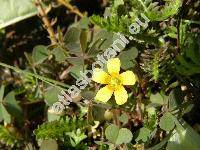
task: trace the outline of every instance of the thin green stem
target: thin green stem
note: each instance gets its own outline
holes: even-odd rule
[[[188,23],[199,24],[200,26],[200,21],[190,20],[183,20],[183,22]]]
[[[142,0],[137,0],[139,3],[140,1],[140,3],[143,7],[144,8],[145,12],[147,12],[147,8]]]
[[[0,61],[0,66],[2,66],[13,70],[17,72],[23,73],[30,76],[34,77],[42,81],[51,85],[60,89],[69,88],[70,86],[55,80],[44,77],[30,72],[25,71],[13,66],[7,65],[9,64],[1,63]]]

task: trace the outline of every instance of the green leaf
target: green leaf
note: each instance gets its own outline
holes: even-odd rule
[[[166,144],[169,140],[171,135],[172,134],[168,134],[161,142],[147,149],[148,150],[161,150]]]
[[[48,50],[46,46],[40,45],[38,45],[34,47],[32,54],[33,60],[35,64],[39,64],[43,62],[44,60],[48,58]]]
[[[3,143],[10,146],[11,147],[12,147],[11,149],[13,149],[13,147],[15,144],[19,142],[20,142],[20,138],[18,133],[16,132],[16,128],[11,126],[6,127],[2,125],[0,125],[0,137],[1,143]]]
[[[53,49],[52,53],[55,57],[56,61],[61,62],[66,60],[66,58],[67,58],[65,53],[64,50],[63,50],[59,47],[57,47]]]
[[[199,61],[200,53],[200,46],[199,44],[200,40],[200,36],[197,34],[185,34],[188,35],[184,37],[184,41],[182,45],[182,49],[183,53],[182,53],[177,56],[177,60],[178,62],[176,64],[176,68],[179,73],[186,76],[190,76],[191,75],[200,73],[200,59]]]
[[[119,119],[123,124],[123,125],[127,123],[128,123],[128,118],[127,114],[123,113],[119,118]]]
[[[168,112],[164,114],[161,118],[159,124],[160,128],[166,131],[170,131],[171,130],[175,127],[174,118],[174,116],[170,113]]]
[[[55,120],[59,120],[60,118],[60,116],[56,114],[53,114],[49,112],[47,114],[48,122],[55,121]]]
[[[82,20],[79,21],[79,25],[81,29],[88,29],[88,28],[90,22],[88,17],[84,17],[80,19]]]
[[[126,128],[123,128],[119,129],[119,127],[113,124],[109,126],[108,126],[105,131],[106,138],[111,142],[116,144],[119,145],[125,143],[127,143],[131,142],[133,136],[131,132],[131,131]]]
[[[83,66],[84,68],[84,58],[80,57],[68,57],[67,59],[69,63],[70,63],[74,66],[70,68],[70,72],[71,74],[74,78],[78,78],[81,77],[80,72],[81,71],[85,70],[84,69]]]
[[[0,90],[0,101],[4,100],[3,99],[5,87],[2,83]]]
[[[3,104],[4,104],[3,98],[5,87],[6,86],[2,85],[0,91],[0,121],[4,120],[4,122],[9,123],[11,122],[11,116],[10,115]]]
[[[124,5],[124,1],[122,0],[115,0],[114,3],[114,7],[118,7],[120,5]]]
[[[73,25],[71,26],[70,26],[67,32],[64,37],[64,40],[66,48],[68,49],[71,54],[75,54],[77,56],[83,56],[83,52],[86,50],[87,44],[87,30],[85,29],[81,29],[78,27]]]
[[[33,16],[37,14],[38,12],[37,8],[36,8],[33,0],[0,0],[0,7],[1,5],[0,14],[0,29],[15,23]]]
[[[184,99],[184,95],[180,88],[176,87],[178,88],[175,88],[170,92],[168,101],[169,103],[169,109],[172,110],[177,109],[181,104]]]
[[[138,56],[138,50],[134,47],[132,47],[132,48],[126,51],[122,51],[119,56],[120,59],[122,64],[121,63],[121,67],[125,70],[129,69],[133,67],[134,67],[135,64],[134,63],[135,58]]]
[[[101,41],[97,48],[103,50],[107,49],[108,48],[112,45],[114,40],[113,38],[114,34],[111,32],[109,32],[105,30],[100,30],[99,32],[95,33],[94,32],[94,37],[92,45],[97,41],[99,40]]]
[[[136,139],[134,140],[137,142],[141,140],[144,142],[146,142],[148,139],[150,135],[151,131],[148,129],[144,127],[140,128],[138,132],[139,132],[139,133]]]
[[[66,136],[67,134],[70,138],[70,141],[73,147],[77,147],[75,146],[77,145],[83,140],[88,137],[82,132],[81,131],[80,129],[77,129],[76,133],[75,131],[66,133]]]
[[[58,95],[60,92],[60,90],[58,88],[50,86],[46,91],[44,95],[44,97],[45,101],[48,106],[52,106],[54,103],[58,101]]]
[[[80,78],[81,77],[80,72],[81,71],[83,71],[83,66],[73,66],[70,70],[70,74],[76,79]]]
[[[200,144],[200,135],[196,132],[194,131],[192,127],[188,125],[185,121],[182,120],[181,123],[177,120],[175,122],[176,126],[175,131],[174,130],[173,134],[169,140],[167,147],[168,150],[189,150],[187,149],[195,150],[199,150]]]
[[[3,104],[1,102],[0,107],[0,118],[4,120],[4,122],[9,123],[11,123],[11,116],[7,111]]]
[[[93,99],[95,96],[95,92],[93,91],[82,91],[81,95],[84,99],[89,100]]]
[[[108,126],[105,131],[105,135],[108,140],[113,143],[115,143],[117,139],[119,131],[119,127],[113,124],[112,124]]]
[[[70,43],[75,43],[79,42],[79,38],[80,36],[81,30],[76,27],[73,27],[69,28],[69,29],[66,34],[64,38],[64,41],[66,45]]]
[[[73,65],[74,65],[78,66],[83,65],[84,61],[84,59],[83,58],[75,57],[69,57],[68,56],[67,61]]]
[[[2,110],[2,106],[1,105],[2,105],[4,93],[5,87],[4,85],[1,85],[0,91],[0,121],[4,120],[3,119]]]
[[[88,116],[89,118],[87,119],[91,119],[87,121],[93,120],[98,121],[102,122],[101,121],[105,120],[104,113],[105,113],[105,109],[101,107],[95,106],[90,106],[88,109]]]
[[[158,11],[158,7],[159,7],[157,3],[156,2],[152,3],[154,2],[149,3],[149,6],[148,6],[146,14],[148,18],[152,21],[160,21],[165,20],[170,17],[176,14],[177,14],[178,11],[182,4],[182,1],[180,0],[176,0],[172,1],[166,1],[166,3],[164,7],[160,10],[160,8]]]
[[[82,30],[80,36],[80,40],[81,48],[83,53],[86,51],[87,47],[87,34],[88,34],[87,30]]]
[[[15,94],[13,91],[7,94],[3,103],[8,112],[13,116],[20,118],[22,118],[22,110],[15,98]]]
[[[66,46],[69,51],[71,54],[76,54],[74,55],[78,56],[82,54],[81,49],[80,43],[78,43],[74,42],[74,44],[72,41],[70,44],[69,42]]]
[[[130,143],[133,137],[132,133],[129,129],[125,128],[121,128],[119,131],[118,136],[115,143],[118,145],[125,143],[125,144]]]
[[[154,104],[159,106],[164,104],[164,99],[160,93],[155,93],[157,94],[151,94],[150,99],[150,101]]]

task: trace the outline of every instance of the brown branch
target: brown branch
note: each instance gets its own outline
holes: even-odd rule
[[[137,119],[141,124],[143,121],[142,110],[141,108],[142,100],[145,96],[147,88],[146,89],[147,80],[146,80],[140,67],[139,64],[136,63],[135,71],[137,75],[138,78],[139,90],[137,94],[136,101],[136,109]]]
[[[48,33],[50,37],[49,37],[51,41],[51,42],[53,45],[57,43],[56,37],[54,31],[50,22],[43,7],[42,8],[41,0],[35,0],[35,4],[38,10],[42,20]]]
[[[113,117],[114,124],[120,127],[120,123],[119,119],[120,113],[120,109],[114,109],[113,111],[114,117],[113,115],[114,119]]]
[[[137,119],[139,122],[143,122],[142,113],[141,105],[142,101],[143,96],[142,98],[143,94],[140,93],[137,97],[136,102],[136,107]]]
[[[80,10],[74,7],[69,3],[64,0],[57,0],[58,2],[66,7],[70,10],[70,12],[77,14],[79,17],[83,17],[84,15],[79,11]]]

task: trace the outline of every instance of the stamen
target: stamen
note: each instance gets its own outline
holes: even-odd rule
[[[121,80],[117,77],[111,77],[109,84],[110,87],[116,89],[120,84],[121,86]]]

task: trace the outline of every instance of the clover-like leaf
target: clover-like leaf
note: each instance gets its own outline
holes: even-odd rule
[[[128,143],[131,142],[133,136],[131,131],[129,129],[125,128],[121,128],[121,129],[117,126],[113,124],[109,126],[108,126],[105,131],[106,138],[111,142],[116,144],[119,145],[124,143]]]
[[[115,143],[116,140],[118,135],[119,129],[119,127],[113,124],[109,126],[108,126],[105,131],[106,138],[110,141],[110,142]]]
[[[141,127],[143,128],[140,128],[138,132],[139,132],[139,133],[136,139],[134,140],[137,141],[137,142],[141,140],[143,140],[141,141],[146,142],[148,139],[150,135],[151,131],[145,127]]]
[[[175,125],[174,120],[174,118],[172,114],[168,112],[164,114],[161,118],[159,124],[160,128],[166,131],[169,131],[173,129]]]
[[[125,128],[121,128],[119,131],[117,139],[115,143],[119,145],[125,143],[126,144],[131,142],[133,136],[131,131],[129,129]]]

